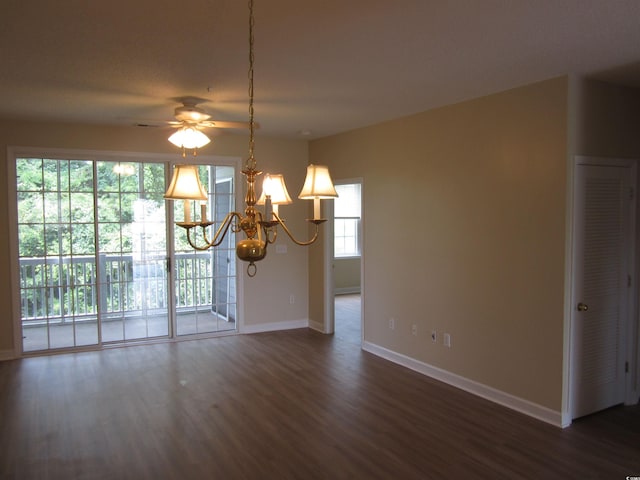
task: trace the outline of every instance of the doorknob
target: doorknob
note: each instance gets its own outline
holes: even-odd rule
[[[588,310],[588,305],[585,304],[581,302],[577,304],[577,310],[583,312]]]

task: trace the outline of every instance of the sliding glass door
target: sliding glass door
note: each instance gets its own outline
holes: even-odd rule
[[[97,236],[99,273],[98,290],[101,303],[99,311],[102,341],[106,343],[165,337],[169,335],[167,253],[164,189],[165,165],[160,163],[122,163],[98,161],[96,165],[97,175]]]
[[[16,160],[21,313],[24,352],[83,346],[169,336],[166,261],[167,257],[164,191],[164,163],[151,163],[35,158],[20,158]]]
[[[236,271],[235,236],[230,230],[220,246],[204,251],[196,251],[187,243],[184,229],[175,226],[176,294],[176,322],[178,335],[198,334],[234,330],[236,329]],[[199,170],[200,178],[209,195],[207,218],[213,219],[217,226],[235,206],[235,169],[230,166],[210,166],[200,165]],[[175,218],[183,218],[181,202],[176,202]],[[203,243],[203,239],[196,231],[195,240]],[[199,212],[201,209],[190,209]]]
[[[196,251],[186,243],[183,229],[175,228],[175,244],[169,249],[164,194],[168,163],[160,162],[20,157],[15,159],[20,315],[23,352],[32,352],[85,347],[232,330],[236,328],[236,315],[234,235],[229,235],[222,247],[203,252]],[[201,176],[209,192],[209,217],[220,221],[234,206],[234,166],[200,166]]]
[[[23,351],[43,350],[96,344],[100,341],[96,314],[98,301],[94,221],[94,170],[92,162],[81,160],[65,160],[34,158],[22,158],[16,160],[17,183],[18,231]]]

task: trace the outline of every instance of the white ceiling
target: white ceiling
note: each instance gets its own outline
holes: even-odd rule
[[[587,75],[640,87],[640,0],[255,0],[255,113],[263,134],[296,137],[303,129],[312,131],[308,138],[321,137],[569,73]],[[202,106],[220,120],[247,121],[248,11],[245,0],[3,0],[0,9],[0,118],[38,119],[105,124],[153,123],[172,119],[176,98],[188,95],[209,100]]]

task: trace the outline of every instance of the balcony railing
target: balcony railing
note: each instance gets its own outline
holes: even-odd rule
[[[143,261],[138,260],[132,255],[101,255],[93,256],[20,258],[21,317],[24,325],[58,322],[63,323],[72,317],[74,321],[95,320],[99,311],[102,319],[128,316],[147,315],[166,310],[168,299],[167,259],[163,256],[148,257]],[[224,281],[215,278],[214,257],[208,252],[176,253],[174,270],[175,274],[176,308],[178,312],[198,311],[211,308],[216,292],[214,281]],[[234,302],[236,292],[228,292]],[[223,303],[230,302],[227,297]]]

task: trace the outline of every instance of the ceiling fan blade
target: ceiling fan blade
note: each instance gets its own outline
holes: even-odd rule
[[[249,122],[242,122],[224,121],[210,120],[208,121],[200,122],[198,125],[202,127],[211,127],[225,129],[245,129],[249,128]],[[253,125],[257,128],[257,123]]]

